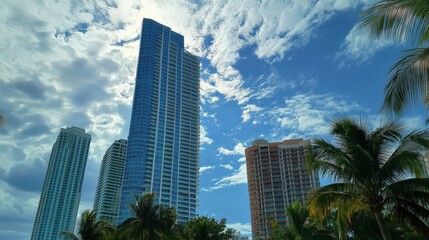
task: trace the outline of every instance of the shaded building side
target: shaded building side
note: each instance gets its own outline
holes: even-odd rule
[[[99,174],[94,203],[93,208],[97,214],[97,220],[105,220],[109,222],[113,225],[116,225],[119,207],[120,196],[123,176],[124,168],[124,164],[127,147],[127,140],[121,139],[115,141],[107,150],[103,158]]]

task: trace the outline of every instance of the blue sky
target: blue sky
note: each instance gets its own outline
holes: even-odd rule
[[[51,148],[61,128],[72,125],[84,128],[92,134],[91,148],[85,176],[80,209],[91,209],[101,160],[105,151],[115,139],[127,138],[142,17],[151,18],[170,27],[185,36],[186,49],[201,57],[201,134],[199,214],[221,218],[225,217],[230,225],[245,234],[250,234],[250,217],[244,149],[259,137],[275,142],[290,138],[329,138],[329,127],[332,119],[344,116],[364,117],[373,125],[377,124],[389,67],[400,57],[405,45],[395,45],[389,41],[369,39],[356,28],[360,10],[374,2],[370,0],[289,0],[197,1],[193,2],[181,0],[173,1],[77,0],[63,1],[31,0],[23,4],[19,1],[7,0],[0,2],[0,112],[6,117],[7,125],[0,133],[0,239],[29,239]],[[417,124],[423,123],[424,112],[419,110],[406,113],[405,121]]]

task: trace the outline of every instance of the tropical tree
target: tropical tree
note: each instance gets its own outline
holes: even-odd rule
[[[135,203],[130,203],[129,206],[133,216],[125,221],[118,230],[117,238],[122,239],[150,240],[163,239],[173,239],[173,232],[176,220],[176,216],[175,209],[171,207],[167,208],[160,204],[155,204],[156,193],[144,193],[141,195],[135,195]]]
[[[290,205],[286,208],[286,212],[288,221],[288,226],[283,226],[276,222],[272,222],[273,232],[270,237],[271,240],[310,240],[315,239],[324,240],[324,239],[328,240],[335,239],[329,232],[321,229],[316,222],[311,219],[308,208],[301,206],[300,202],[295,202],[294,204]]]
[[[338,209],[345,220],[350,218],[353,213],[364,210],[371,211],[374,215],[384,239],[391,239],[382,214],[387,210],[399,220],[408,221],[421,231],[429,233],[428,221],[429,217],[429,179],[420,177],[424,167],[423,158],[423,152],[429,148],[429,133],[425,131],[416,131],[404,136],[405,126],[394,121],[388,122],[373,131],[369,131],[363,122],[345,118],[334,122],[332,134],[336,140],[336,146],[322,139],[313,140],[312,148],[308,148],[307,160],[309,168],[315,172],[319,172],[323,175],[331,176],[337,183],[330,184],[317,189],[311,194],[308,207],[312,216],[324,217],[333,209]]]
[[[106,240],[111,239],[112,234],[114,229],[112,225],[111,225],[106,221],[100,220],[102,221],[96,221],[96,212],[89,210],[85,210],[81,215],[79,219],[78,225],[78,229],[77,236],[73,233],[66,231],[60,234],[70,239],[77,240]]]
[[[368,211],[362,211],[354,214],[351,218],[349,236],[351,240],[375,240],[382,239],[382,236],[376,220],[374,216],[375,215]],[[421,240],[425,239],[422,234],[418,233],[415,229],[411,228],[409,224],[397,221],[391,214],[387,213],[385,219],[388,230],[392,237],[392,240]]]
[[[406,51],[404,56],[390,70],[391,76],[385,88],[385,98],[383,106],[383,110],[400,114],[407,105],[415,105],[423,103],[429,110],[429,4],[427,0],[382,0],[363,12],[363,19],[359,26],[374,38],[385,37],[401,42],[409,41],[417,48],[411,49]]]
[[[193,219],[192,219],[185,224],[184,229],[184,233],[185,239],[192,240],[228,240],[233,236],[234,230],[226,228],[226,219],[222,219],[218,222],[216,219],[205,216],[199,216]]]

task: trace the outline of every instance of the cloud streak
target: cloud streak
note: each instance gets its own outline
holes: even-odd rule
[[[226,176],[219,180],[220,181],[215,182],[214,186],[206,188],[202,188],[201,190],[207,192],[215,190],[233,186],[241,184],[247,184],[247,173],[246,164],[242,164],[239,168],[240,169],[235,170],[233,174],[229,176]]]

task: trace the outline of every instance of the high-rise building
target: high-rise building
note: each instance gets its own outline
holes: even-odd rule
[[[50,157],[47,172],[45,178],[31,237],[32,240],[51,240],[66,239],[61,236],[61,232],[65,231],[74,232],[77,213],[80,201],[83,178],[87,160],[91,137],[84,129],[73,127],[66,128],[62,128],[56,141],[53,146]]]
[[[103,158],[100,170],[98,181],[93,208],[97,214],[97,220],[105,220],[109,222],[113,225],[116,225],[119,207],[120,195],[123,177],[125,156],[127,147],[127,140],[121,139],[115,141],[107,150]]]
[[[196,216],[199,157],[199,58],[184,50],[184,37],[165,26],[150,19],[144,19],[143,21],[134,95],[123,182],[121,196],[118,225],[131,216],[127,203],[135,201],[132,194],[140,194],[144,192],[157,192],[157,203],[176,208],[179,222],[185,222]]]
[[[308,193],[311,188],[320,187],[318,176],[310,174],[305,165],[305,148],[310,145],[310,140],[294,139],[281,142],[268,143],[266,140],[257,140],[252,143],[252,146],[245,149],[249,193],[251,210],[252,233],[253,239],[268,239],[272,231],[271,221],[275,221],[283,225],[287,225],[287,217],[285,211],[286,206],[293,204],[296,201],[300,201],[303,205],[307,197]]]

